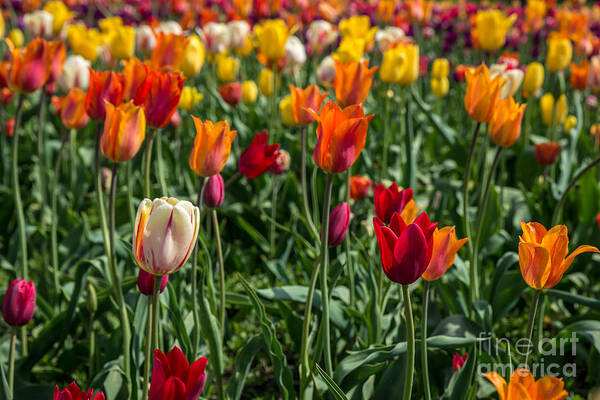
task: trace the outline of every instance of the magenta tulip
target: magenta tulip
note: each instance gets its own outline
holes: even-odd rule
[[[207,207],[211,208],[215,208],[219,207],[223,204],[225,192],[224,182],[222,177],[219,173],[208,178],[206,185],[204,189],[204,202]]]
[[[329,222],[328,243],[329,247],[336,247],[342,243],[346,236],[350,218],[350,206],[345,202],[343,202],[333,209],[329,217]]]
[[[36,303],[36,289],[34,283],[31,281],[26,283],[24,279],[16,279],[11,284],[7,290],[4,297],[2,307],[2,315],[7,324],[13,326],[22,326],[28,323],[32,318],[34,314]]]
[[[397,185],[395,182],[387,188],[381,184],[375,184],[374,193],[374,199],[375,215],[385,223],[389,223],[394,213],[401,213],[405,206],[413,197],[413,190],[409,188],[407,189],[399,190]]]
[[[138,288],[141,293],[147,296],[153,295],[155,276],[151,274],[140,268],[138,273],[138,277],[137,282]],[[168,282],[169,274],[161,276],[160,294],[164,291]]]
[[[53,400],[104,400],[105,398],[104,394],[100,390],[94,397],[93,389],[87,390],[89,391],[82,392],[76,382],[73,382],[70,384],[61,391],[57,385],[54,393]]]
[[[207,357],[202,357],[197,360],[190,366],[185,356],[176,345],[166,355],[157,349],[154,354],[154,364],[153,368],[149,394],[149,400],[197,400],[204,386],[206,379],[205,369],[207,364]]]

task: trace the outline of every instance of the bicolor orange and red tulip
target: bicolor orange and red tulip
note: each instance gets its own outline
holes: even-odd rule
[[[60,118],[64,126],[70,129],[81,129],[86,125],[89,119],[85,108],[86,93],[78,88],[72,88],[66,96],[62,97],[52,97],[52,103],[57,114]]]
[[[184,83],[186,79],[179,73],[167,73],[156,70],[152,70],[148,74],[144,84],[137,91],[134,99],[136,105],[142,105],[144,109],[148,123],[151,127],[158,128],[165,126],[170,120],[177,109],[180,99]]]
[[[342,107],[363,103],[368,95],[372,82],[373,77],[378,67],[369,68],[368,64],[368,60],[361,60],[363,61],[351,62],[344,64],[335,60],[335,68],[336,72],[334,82],[334,88],[337,101]]]
[[[494,371],[489,373],[483,374],[495,387],[499,394],[500,400],[563,400],[568,396],[568,392],[564,388],[564,382],[560,378],[553,376],[546,376],[541,378],[536,381],[532,373],[526,369],[516,369],[512,374],[508,385],[504,378]]]
[[[492,139],[498,146],[505,147],[510,147],[519,139],[521,131],[521,125],[526,105],[524,104],[520,105],[513,100],[512,96],[505,99],[499,99],[496,103],[493,115],[490,124],[490,135]]]
[[[467,84],[467,87],[464,99],[464,105],[469,116],[476,121],[481,122],[489,122],[492,118],[496,105],[499,100],[500,91],[504,83],[504,79],[499,74],[492,80],[486,64],[482,64],[474,70],[467,69],[465,72]]]
[[[123,77],[124,93],[124,99],[127,100],[135,99],[137,92],[144,84],[149,72],[148,66],[135,57],[124,61],[124,68],[122,73]]]
[[[314,117],[304,109],[312,109],[319,113],[322,103],[328,94],[327,92],[321,93],[318,86],[313,84],[304,89],[303,89],[290,85],[291,98],[292,114],[295,124],[300,125],[307,125],[315,121]]]
[[[448,226],[440,229],[436,228],[433,234],[433,245],[432,256],[426,269],[422,276],[426,280],[431,281],[439,279],[453,264],[458,251],[469,240],[468,238],[458,239],[457,238],[454,226]]]
[[[560,145],[554,141],[546,142],[535,145],[534,150],[534,154],[535,158],[539,164],[544,166],[551,165],[555,162],[562,149]]]
[[[184,60],[185,54],[185,50],[189,40],[182,35],[161,32],[156,35],[157,42],[155,47],[152,52],[151,61],[152,68],[162,70],[168,72],[177,71]]]
[[[573,89],[579,90],[583,90],[587,87],[589,72],[590,74],[590,65],[588,60],[583,60],[580,64],[576,64],[572,62],[570,66],[570,83]]]
[[[522,275],[527,284],[536,290],[552,288],[558,283],[577,255],[587,252],[600,252],[595,246],[581,245],[568,256],[568,231],[566,225],[557,225],[548,231],[544,226],[536,222],[527,223],[521,222],[523,233],[520,237],[519,250],[519,261]]]
[[[366,198],[372,185],[372,181],[368,178],[360,175],[355,175],[350,178],[350,198],[354,200],[361,200]]]
[[[95,71],[89,68],[90,80],[86,100],[86,111],[89,117],[95,120],[104,120],[106,113],[106,108],[105,101],[117,106],[123,102],[124,94],[123,75],[110,71]]]
[[[308,110],[319,123],[317,129],[317,142],[313,155],[314,160],[318,167],[329,173],[337,173],[345,171],[354,163],[359,156],[365,144],[369,121],[373,118],[373,114],[366,117],[361,105],[356,104],[343,109],[334,102],[328,102],[321,110],[319,114],[312,110]]]
[[[231,145],[238,131],[230,130],[229,124],[225,121],[221,121],[214,124],[210,120],[203,121],[197,117],[192,117],[195,125],[196,135],[193,148],[189,158],[189,164],[193,171],[200,176],[205,177],[209,177],[221,172],[225,165],[229,157],[231,149]]]
[[[223,85],[218,88],[219,93],[224,101],[231,106],[235,106],[239,103],[242,98],[242,84],[239,82],[231,82],[231,83]]]
[[[116,107],[106,101],[106,116],[104,124],[104,130],[101,141],[101,149],[104,156],[115,163],[128,161],[136,155],[140,148],[145,138],[146,124],[146,120],[143,109],[132,102],[134,101],[129,101]]]
[[[48,43],[48,48],[51,66],[50,71],[48,78],[47,83],[51,83],[55,81],[61,75],[66,58],[66,47],[64,42],[60,41],[54,41]]]
[[[8,85],[13,91],[21,93],[31,93],[36,91],[46,84],[52,69],[52,59],[48,42],[42,39],[38,38],[32,41],[25,47],[21,49],[14,49],[12,52],[12,59],[8,75]]]

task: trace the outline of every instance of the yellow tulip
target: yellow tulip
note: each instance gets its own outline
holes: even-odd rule
[[[0,13],[0,38],[3,38],[5,33],[5,23],[4,19]]]
[[[54,34],[58,34],[62,29],[65,23],[71,19],[75,14],[71,12],[65,4],[61,1],[50,1],[44,6],[44,10],[53,16],[53,30]]]
[[[343,39],[333,55],[334,59],[343,63],[354,62],[359,61],[362,57],[364,53],[365,47],[365,41],[360,38],[355,38],[349,37]]]
[[[246,104],[252,104],[256,102],[258,93],[258,88],[255,82],[251,80],[247,80],[242,83],[242,101]]]
[[[523,97],[527,98],[528,97],[537,93],[541,88],[543,84],[544,80],[544,68],[542,64],[538,62],[531,62],[527,67],[523,82],[522,89]]]
[[[291,95],[287,95],[287,96],[283,98],[279,104],[279,111],[284,125],[289,126],[294,126],[295,122],[293,117],[292,102]]]
[[[252,53],[254,49],[254,45],[250,37],[247,37],[243,46],[238,48],[234,50],[236,54],[242,57],[245,57]]]
[[[197,35],[192,35],[187,39],[189,39],[188,43],[185,49],[184,58],[180,66],[181,70],[188,79],[198,74],[204,64],[206,51],[204,45]]]
[[[548,46],[548,50],[546,58],[546,66],[550,72],[555,72],[559,70],[562,70],[569,66],[572,58],[572,46],[571,42],[568,38],[554,37],[550,37],[547,42]]]
[[[339,28],[340,33],[343,39],[350,37],[351,38],[362,39],[366,44],[370,44],[373,40],[378,28],[375,27],[371,28],[369,16],[363,15],[361,16],[354,16],[340,21]]]
[[[283,20],[279,19],[271,19],[263,22],[262,24],[255,26],[254,31],[258,42],[258,46],[260,50],[271,62],[282,58],[285,54],[285,46],[290,33],[289,29]]]
[[[187,111],[191,111],[194,107],[196,105],[203,99],[203,94],[199,92],[197,88],[188,86],[185,86],[182,91],[179,103],[179,108]]]
[[[217,74],[219,79],[223,82],[228,82],[233,81],[236,77],[239,67],[239,61],[236,57],[229,56],[224,53],[217,55],[216,59],[217,67]]]
[[[447,77],[444,77],[440,78],[432,78],[430,82],[431,91],[436,97],[441,98],[445,97],[449,90],[449,81]]]
[[[96,29],[88,29],[83,25],[79,24],[69,26],[67,30],[67,40],[74,54],[79,55],[91,62],[95,61],[98,55],[98,47],[102,45],[104,41],[104,37]]]
[[[570,133],[571,130],[576,127],[577,123],[577,119],[575,116],[571,115],[567,117],[563,125],[564,127],[564,129],[567,134]]]
[[[260,72],[258,82],[258,86],[262,95],[266,97],[270,97],[273,96],[274,89],[273,80],[273,74],[272,70],[265,68]]]
[[[134,54],[135,48],[135,29],[130,26],[120,26],[111,31],[108,37],[108,43],[112,57],[116,60],[122,60],[131,58]]]
[[[564,94],[561,95],[555,105],[555,101],[554,97],[551,93],[547,93],[540,99],[540,103],[543,123],[547,126],[563,124],[567,116],[568,111],[567,104],[567,100]]]
[[[9,35],[8,33],[9,38],[14,46],[17,48],[23,46],[24,42],[24,36],[23,32],[19,29],[15,28],[15,29],[10,30]]]
[[[379,75],[383,82],[392,83],[398,83],[401,78],[401,73],[406,62],[407,62],[405,52],[401,50],[401,46],[397,46],[386,50],[384,54]]]
[[[436,59],[435,59],[432,66],[431,77],[434,78],[440,79],[441,78],[447,78],[449,75],[450,68],[449,67],[449,61],[445,58],[438,58]]]
[[[498,50],[504,46],[507,32],[512,26],[516,19],[516,15],[514,14],[507,18],[503,12],[499,10],[483,10],[477,12],[475,24],[476,34],[480,46],[483,50],[490,51],[494,51]]]
[[[109,33],[114,30],[118,28],[123,26],[123,22],[121,18],[117,16],[113,17],[105,18],[98,22],[98,25],[100,29],[103,33]]]

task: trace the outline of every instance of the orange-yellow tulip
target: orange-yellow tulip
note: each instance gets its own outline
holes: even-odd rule
[[[524,104],[520,105],[514,101],[512,97],[498,100],[490,123],[490,135],[492,139],[498,146],[505,147],[510,147],[517,141],[520,136],[521,130],[521,124],[526,105]]]
[[[586,252],[600,252],[596,247],[587,245],[580,246],[567,257],[569,240],[567,227],[563,225],[558,225],[547,231],[545,227],[536,222],[527,223],[521,222],[523,233],[520,237],[519,250],[519,262],[523,278],[529,286],[535,289],[545,289],[554,287],[560,280],[577,255]]]
[[[335,61],[335,65],[336,73],[334,81],[334,86],[336,98],[339,104],[344,107],[356,104],[360,104],[364,102],[369,92],[372,82],[372,78],[378,67],[373,67],[369,69],[368,64],[368,59],[363,61],[351,62],[345,64]]]
[[[433,234],[433,245],[432,256],[426,269],[422,276],[426,280],[431,281],[439,279],[448,269],[453,264],[458,250],[470,239],[466,238],[458,240],[456,235],[454,226],[448,226],[440,229],[436,228]]]
[[[161,32],[157,36],[157,43],[152,53],[151,62],[152,68],[167,71],[177,71],[184,60],[186,48],[189,40],[182,35]]]
[[[51,83],[55,81],[61,75],[66,58],[66,47],[64,42],[60,41],[54,41],[48,43],[48,48],[50,60],[50,72],[47,83]]]
[[[578,65],[578,64],[572,62],[570,66],[570,83],[573,89],[580,90],[584,90],[587,86],[588,78],[590,71],[590,64],[588,60],[585,60]]]
[[[88,117],[85,106],[86,93],[79,88],[72,88],[65,97],[52,97],[52,103],[57,114],[61,119],[62,123],[69,129],[79,129],[84,127],[87,123],[89,118]]]
[[[8,80],[9,86],[13,91],[21,93],[31,93],[36,91],[42,87],[47,81],[50,75],[52,68],[52,57],[49,48],[49,43],[40,38],[36,38],[28,44],[25,48],[12,50],[12,61],[8,76]]]
[[[496,105],[499,100],[500,91],[504,83],[504,79],[499,75],[492,79],[486,64],[482,64],[473,71],[469,69],[466,70],[466,75],[467,87],[464,99],[464,104],[467,112],[471,118],[479,122],[490,122]]]
[[[124,99],[129,100],[134,99],[138,90],[144,83],[148,74],[149,70],[147,65],[143,63],[137,58],[134,57],[124,61],[125,65],[123,71]]]
[[[483,374],[495,387],[499,394],[500,400],[563,400],[568,396],[568,392],[564,390],[564,382],[560,378],[553,376],[546,376],[536,380],[530,371],[526,369],[516,369],[512,374],[508,385],[503,377],[493,371],[489,373]]]
[[[308,110],[319,123],[317,130],[318,139],[313,156],[315,162],[319,168],[330,173],[337,173],[345,171],[355,162],[364,147],[369,123],[373,115],[365,116],[361,105],[356,104],[343,109],[334,102],[328,102],[322,109],[319,114],[312,110]]]
[[[328,96],[327,92],[321,93],[318,86],[313,84],[304,89],[303,89],[290,85],[292,115],[295,124],[302,125],[307,125],[315,121],[312,115],[304,109],[311,109],[319,112],[323,101]]]
[[[132,100],[116,107],[109,102],[106,102],[106,117],[104,125],[104,129],[101,141],[101,148],[103,155],[115,163],[127,161],[133,158],[139,150],[145,138],[146,122],[145,116],[142,107],[136,106]]]
[[[209,177],[220,173],[224,167],[230,154],[232,142],[238,132],[230,130],[229,124],[225,121],[221,121],[214,124],[208,120],[203,122],[200,118],[193,117],[196,133],[194,144],[189,160],[190,167],[201,177]]]

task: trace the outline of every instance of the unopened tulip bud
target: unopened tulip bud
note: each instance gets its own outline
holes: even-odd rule
[[[154,289],[155,276],[151,274],[140,268],[138,274],[137,284],[139,291],[143,294],[147,296],[153,295]],[[168,282],[169,275],[165,275],[161,277],[160,292],[161,293],[164,291]]]
[[[0,92],[0,101],[5,105],[9,103],[10,103],[14,96],[14,92],[8,88],[2,88]]]
[[[224,101],[231,106],[236,106],[240,102],[242,95],[242,85],[238,82],[233,82],[219,87],[219,92]]]
[[[556,160],[561,150],[561,146],[554,141],[536,144],[533,152],[538,163],[543,166],[552,165]]]
[[[92,283],[88,283],[88,290],[87,297],[86,301],[88,310],[91,314],[94,314],[97,310],[98,306],[97,301],[97,295],[94,287]]]
[[[350,198],[354,200],[361,200],[366,198],[372,185],[372,181],[368,178],[360,175],[355,175],[350,178]]]
[[[345,202],[341,202],[331,213],[329,217],[329,222],[328,243],[329,247],[336,247],[342,243],[346,236],[349,224],[350,216],[350,206]]]
[[[5,121],[4,128],[5,135],[11,137],[14,135],[15,120],[14,118],[10,118]]]
[[[258,89],[256,83],[251,80],[247,80],[242,83],[242,101],[246,104],[252,104],[256,102],[258,93]]]
[[[279,154],[269,169],[270,172],[277,175],[282,174],[288,170],[290,165],[290,161],[291,161],[289,153],[285,150],[279,150]]]
[[[589,95],[586,99],[586,106],[591,110],[598,106],[598,101],[597,97],[593,95]]]
[[[205,205],[210,208],[215,208],[219,207],[223,204],[225,192],[225,187],[223,179],[219,173],[208,178],[204,191],[204,196],[203,196]]]
[[[577,119],[575,116],[571,115],[567,117],[563,125],[566,133],[569,134],[572,129],[576,127],[577,123]]]
[[[11,326],[22,326],[27,324],[32,318],[34,314],[36,302],[36,289],[33,281],[27,282],[23,279],[16,279],[11,284],[5,293],[2,305],[2,314],[6,323]]]

